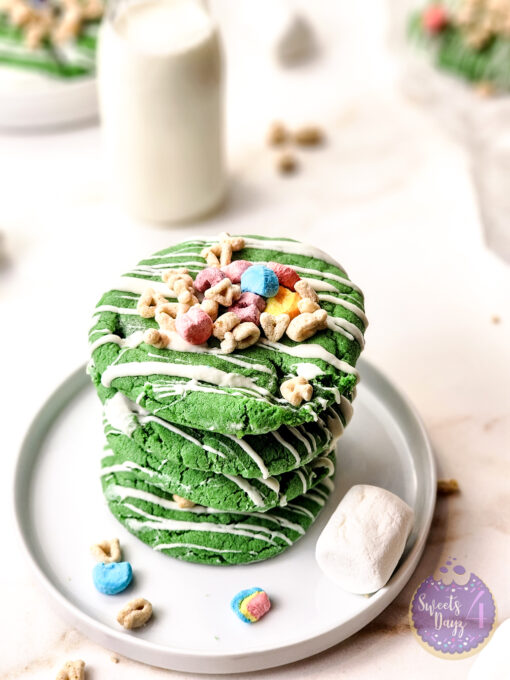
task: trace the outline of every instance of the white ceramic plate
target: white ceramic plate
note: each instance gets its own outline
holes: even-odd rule
[[[353,421],[340,441],[336,488],[319,520],[302,540],[279,557],[256,565],[223,567],[188,564],[155,552],[127,532],[109,513],[99,484],[99,463],[104,442],[102,433],[100,404],[82,368],[67,379],[49,399],[31,426],[20,453],[15,480],[15,505],[21,536],[33,566],[65,618],[92,639],[113,650],[134,659],[165,668],[198,673],[225,673],[251,671],[292,662],[319,652],[347,638],[372,620],[394,599],[411,576],[423,550],[434,508],[436,488],[435,466],[427,436],[414,410],[378,370],[363,360],[360,365],[361,378]],[[398,568],[387,586],[370,597],[350,595],[330,583],[315,565],[314,550],[317,537],[334,508],[350,486],[357,483],[373,483],[395,492],[415,509],[416,524]],[[91,575],[93,564],[88,547],[95,541],[119,535],[126,559],[132,563],[136,579],[125,593],[112,597],[102,595],[94,589]],[[239,590],[254,586],[265,588],[273,602],[273,610],[255,626],[242,623],[228,607],[231,599]],[[155,615],[151,623],[139,631],[125,632],[116,622],[117,611],[133,596],[144,596],[154,604]]]
[[[80,124],[96,120],[98,112],[98,102],[95,78],[87,77],[65,81],[42,75],[26,70],[3,66],[0,70],[0,128],[17,131],[59,127]]]

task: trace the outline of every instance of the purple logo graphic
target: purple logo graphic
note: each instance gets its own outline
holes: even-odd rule
[[[481,579],[458,564],[456,558],[449,558],[445,566],[441,566],[434,575],[425,579],[415,592],[410,605],[409,614],[410,624],[420,643],[431,653],[450,659],[461,658],[478,652],[488,641],[495,624],[496,610],[491,592]]]

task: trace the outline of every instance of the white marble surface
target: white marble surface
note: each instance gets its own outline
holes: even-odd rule
[[[488,583],[497,601],[499,619],[510,617],[509,561],[510,321],[510,269],[484,248],[466,155],[422,113],[400,98],[383,38],[384,8],[368,3],[314,2],[310,17],[318,31],[321,51],[310,64],[286,72],[277,68],[249,28],[248,5],[216,2],[225,32],[229,59],[229,155],[232,174],[230,200],[221,214],[199,225],[164,230],[132,222],[107,201],[101,169],[99,132],[96,128],[44,135],[0,136],[0,230],[5,231],[9,261],[0,269],[2,454],[4,465],[0,479],[0,509],[3,520],[1,573],[3,615],[0,640],[0,678],[7,680],[51,678],[67,658],[83,658],[88,664],[90,680],[187,676],[143,666],[123,658],[114,665],[110,652],[88,641],[56,616],[19,553],[11,508],[11,476],[19,443],[33,413],[55,385],[87,357],[86,337],[90,312],[113,273],[125,270],[142,255],[195,232],[215,234],[219,231],[277,233],[312,241],[335,253],[365,290],[370,325],[365,355],[391,375],[419,409],[432,436],[441,475],[459,479],[461,495],[439,500],[430,539],[420,565],[401,595],[378,619],[347,641],[322,654],[290,666],[251,675],[265,679],[320,678],[465,678],[473,659],[448,662],[428,654],[418,645],[407,624],[407,610],[412,592],[446,554],[454,554]],[[302,153],[302,171],[293,179],[276,176],[271,155],[262,142],[267,124],[275,116],[296,122],[309,120],[323,124],[329,138],[324,150]],[[490,321],[493,314],[502,317],[499,325]]]

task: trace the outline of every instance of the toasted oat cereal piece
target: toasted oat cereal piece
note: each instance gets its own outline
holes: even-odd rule
[[[460,492],[460,488],[457,479],[439,479],[437,482],[437,491],[438,495],[450,495],[455,494]]]
[[[304,313],[300,314],[291,321],[286,332],[289,338],[290,338],[296,342],[301,342],[311,337],[320,330],[327,328],[327,311],[320,309],[312,313]]]
[[[301,298],[305,299],[309,299],[318,304],[319,300],[318,295],[308,281],[302,279],[295,283],[294,290],[299,294]]]
[[[324,134],[321,128],[315,125],[307,125],[299,128],[293,133],[293,138],[296,143],[302,146],[315,146],[323,143],[324,139]]]
[[[244,349],[256,343],[260,337],[260,329],[252,322],[244,322],[234,327],[232,332],[236,345],[236,349]]]
[[[289,152],[285,152],[277,157],[276,162],[276,169],[282,174],[291,174],[295,172],[298,168],[298,164],[297,157],[293,153]]]
[[[65,663],[63,667],[56,676],[56,680],[84,680],[85,676],[85,662],[82,660],[78,660],[74,661],[69,661]]]
[[[179,508],[190,508],[195,506],[197,504],[192,501],[180,496],[176,494],[173,494],[173,499],[177,504]]]
[[[313,386],[308,383],[308,380],[301,376],[297,376],[295,377],[283,382],[280,387],[281,394],[286,400],[294,406],[299,406],[303,401],[310,401],[313,393]]]
[[[279,121],[274,121],[269,128],[267,135],[267,141],[268,145],[273,146],[278,146],[283,144],[287,141],[289,137],[289,133],[287,129],[283,123]]]
[[[146,330],[143,337],[144,342],[159,349],[167,347],[170,341],[169,337],[166,333],[162,332],[157,329],[152,328]]]
[[[217,339],[222,340],[224,339],[226,333],[232,331],[235,326],[239,325],[241,321],[239,317],[233,312],[227,312],[217,318],[213,325],[213,334]]]
[[[273,315],[265,312],[260,315],[260,324],[267,338],[273,342],[278,342],[284,334],[290,322],[290,316],[286,314]]]
[[[122,557],[119,540],[118,537],[110,540],[105,540],[91,546],[91,552],[98,562],[109,563],[121,561]]]
[[[204,295],[206,299],[211,299],[223,306],[228,307],[232,306],[233,302],[239,298],[241,294],[241,287],[236,284],[232,284],[228,278],[225,278],[214,286],[206,290]]]
[[[302,298],[297,305],[300,313],[312,313],[320,309],[320,305],[316,302],[309,298]]]
[[[146,624],[152,615],[152,606],[150,602],[143,598],[136,598],[127,603],[127,605],[117,614],[117,620],[125,629],[133,629],[141,627]]]
[[[166,297],[156,292],[148,286],[140,296],[137,303],[137,313],[144,318],[154,318],[157,306],[162,305],[167,303]]]

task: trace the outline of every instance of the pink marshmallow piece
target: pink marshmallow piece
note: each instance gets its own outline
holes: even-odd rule
[[[251,262],[244,260],[236,260],[228,264],[221,267],[221,271],[230,279],[233,284],[239,284],[243,273],[247,269],[252,266]]]
[[[268,268],[272,269],[277,276],[280,285],[294,291],[294,286],[301,278],[292,267],[278,263],[274,262],[268,262],[267,265]]]
[[[259,592],[248,602],[246,607],[248,612],[259,621],[264,615],[268,612],[271,607],[271,603],[268,596],[266,592]]]
[[[209,267],[199,272],[194,282],[194,286],[196,290],[203,293],[206,290],[215,285],[225,278],[226,274],[217,267]]]
[[[236,304],[237,307],[248,307],[252,305],[256,306],[260,312],[264,311],[266,304],[266,300],[261,296],[251,292],[244,292],[237,301]]]
[[[254,305],[240,306],[236,304],[230,307],[227,311],[235,313],[239,318],[243,322],[252,322],[259,326],[260,316],[260,312],[258,308]]]
[[[187,312],[177,317],[175,324],[177,333],[185,340],[191,344],[196,345],[205,343],[212,334],[213,327],[213,323],[210,317],[199,305],[195,305]]]

